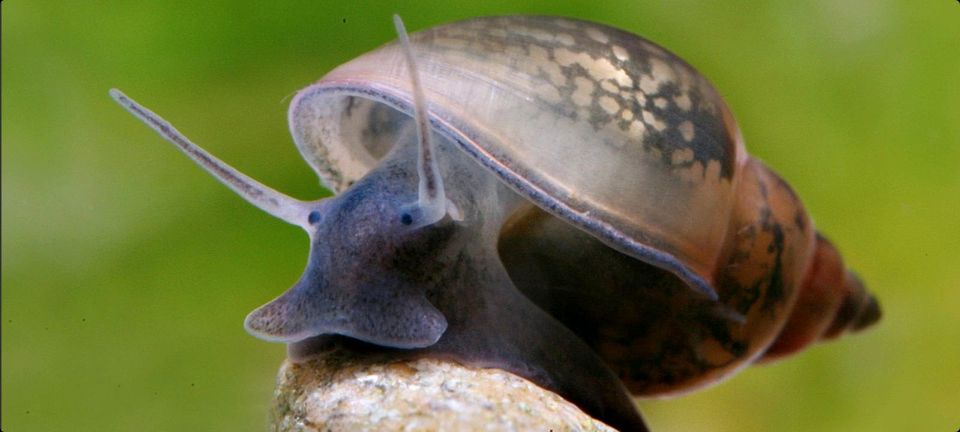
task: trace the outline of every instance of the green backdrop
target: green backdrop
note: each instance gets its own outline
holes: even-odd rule
[[[750,150],[783,174],[799,192],[820,228],[830,236],[881,300],[886,314],[881,324],[867,333],[810,349],[797,357],[746,371],[721,385],[678,399],[640,403],[656,431],[685,430],[742,431],[956,430],[960,425],[960,47],[960,5],[955,1],[830,0],[750,2],[582,2],[556,6],[553,1],[463,3],[440,1],[400,2],[132,1],[86,2],[7,0],[2,5],[2,429],[6,432],[62,430],[261,430],[265,426],[275,373],[284,348],[248,337],[240,323],[247,312],[285,290],[299,276],[308,248],[301,230],[271,218],[238,199],[111,101],[106,90],[116,86],[171,120],[181,131],[254,177],[300,198],[325,195],[296,151],[287,132],[285,111],[291,95],[335,66],[394,37],[389,15],[399,11],[411,30],[470,16],[516,13],[559,14],[605,22],[644,35],[688,59],[715,83],[738,117]]]

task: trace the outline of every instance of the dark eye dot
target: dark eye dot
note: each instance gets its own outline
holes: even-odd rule
[[[319,211],[312,211],[308,216],[308,222],[311,224],[315,224],[319,221],[321,216]]]
[[[405,225],[409,225],[412,224],[413,220],[412,216],[408,213],[404,213],[401,217],[401,223]]]

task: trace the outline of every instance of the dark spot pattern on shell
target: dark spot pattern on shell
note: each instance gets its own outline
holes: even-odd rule
[[[688,168],[697,163],[702,164],[704,171],[712,160],[719,164],[719,176],[728,179],[732,177],[736,160],[734,134],[724,120],[724,103],[710,84],[691,66],[666,50],[638,36],[599,24],[549,17],[499,17],[472,21],[427,30],[416,35],[414,39],[441,51],[446,50],[492,62],[499,62],[521,74],[532,76],[536,84],[532,94],[544,106],[571,120],[587,122],[596,130],[615,128],[626,141],[610,142],[604,144],[658,158],[664,166],[676,169]]]

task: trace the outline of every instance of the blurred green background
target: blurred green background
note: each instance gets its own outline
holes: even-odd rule
[[[724,384],[674,400],[641,402],[654,430],[744,431],[955,430],[960,426],[960,93],[960,6],[954,1],[825,0],[717,3],[624,1],[557,4],[548,1],[454,4],[444,1],[396,2],[131,1],[69,2],[9,0],[2,3],[2,425],[4,432],[64,430],[263,430],[277,367],[284,356],[284,347],[250,338],[240,326],[246,313],[285,290],[300,275],[308,248],[301,230],[271,218],[236,197],[112,102],[106,91],[115,86],[165,116],[191,138],[257,179],[300,198],[325,195],[291,143],[284,114],[291,95],[331,68],[394,37],[389,15],[398,11],[412,30],[471,16],[517,13],[558,14],[605,22],[644,35],[688,59],[715,83],[736,113],[751,152],[771,164],[798,190],[816,221],[883,302],[885,319],[870,332],[813,348],[788,360],[747,370]]]

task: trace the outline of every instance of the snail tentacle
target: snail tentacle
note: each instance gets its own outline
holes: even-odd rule
[[[268,213],[291,224],[298,225],[310,232],[309,215],[313,209],[312,203],[295,199],[279,192],[238,171],[191,141],[160,116],[139,104],[117,89],[112,89],[108,92],[120,105],[156,131],[164,138],[173,144],[201,167],[250,203]]]
[[[417,166],[419,178],[418,195],[418,200],[415,204],[418,216],[413,224],[412,229],[433,224],[440,220],[449,213],[455,219],[460,219],[458,209],[446,196],[443,182],[436,156],[436,149],[431,136],[431,129],[428,118],[428,112],[415,58],[415,54],[402,20],[398,15],[394,15],[393,20],[407,65],[412,88],[414,114],[419,151]]]

